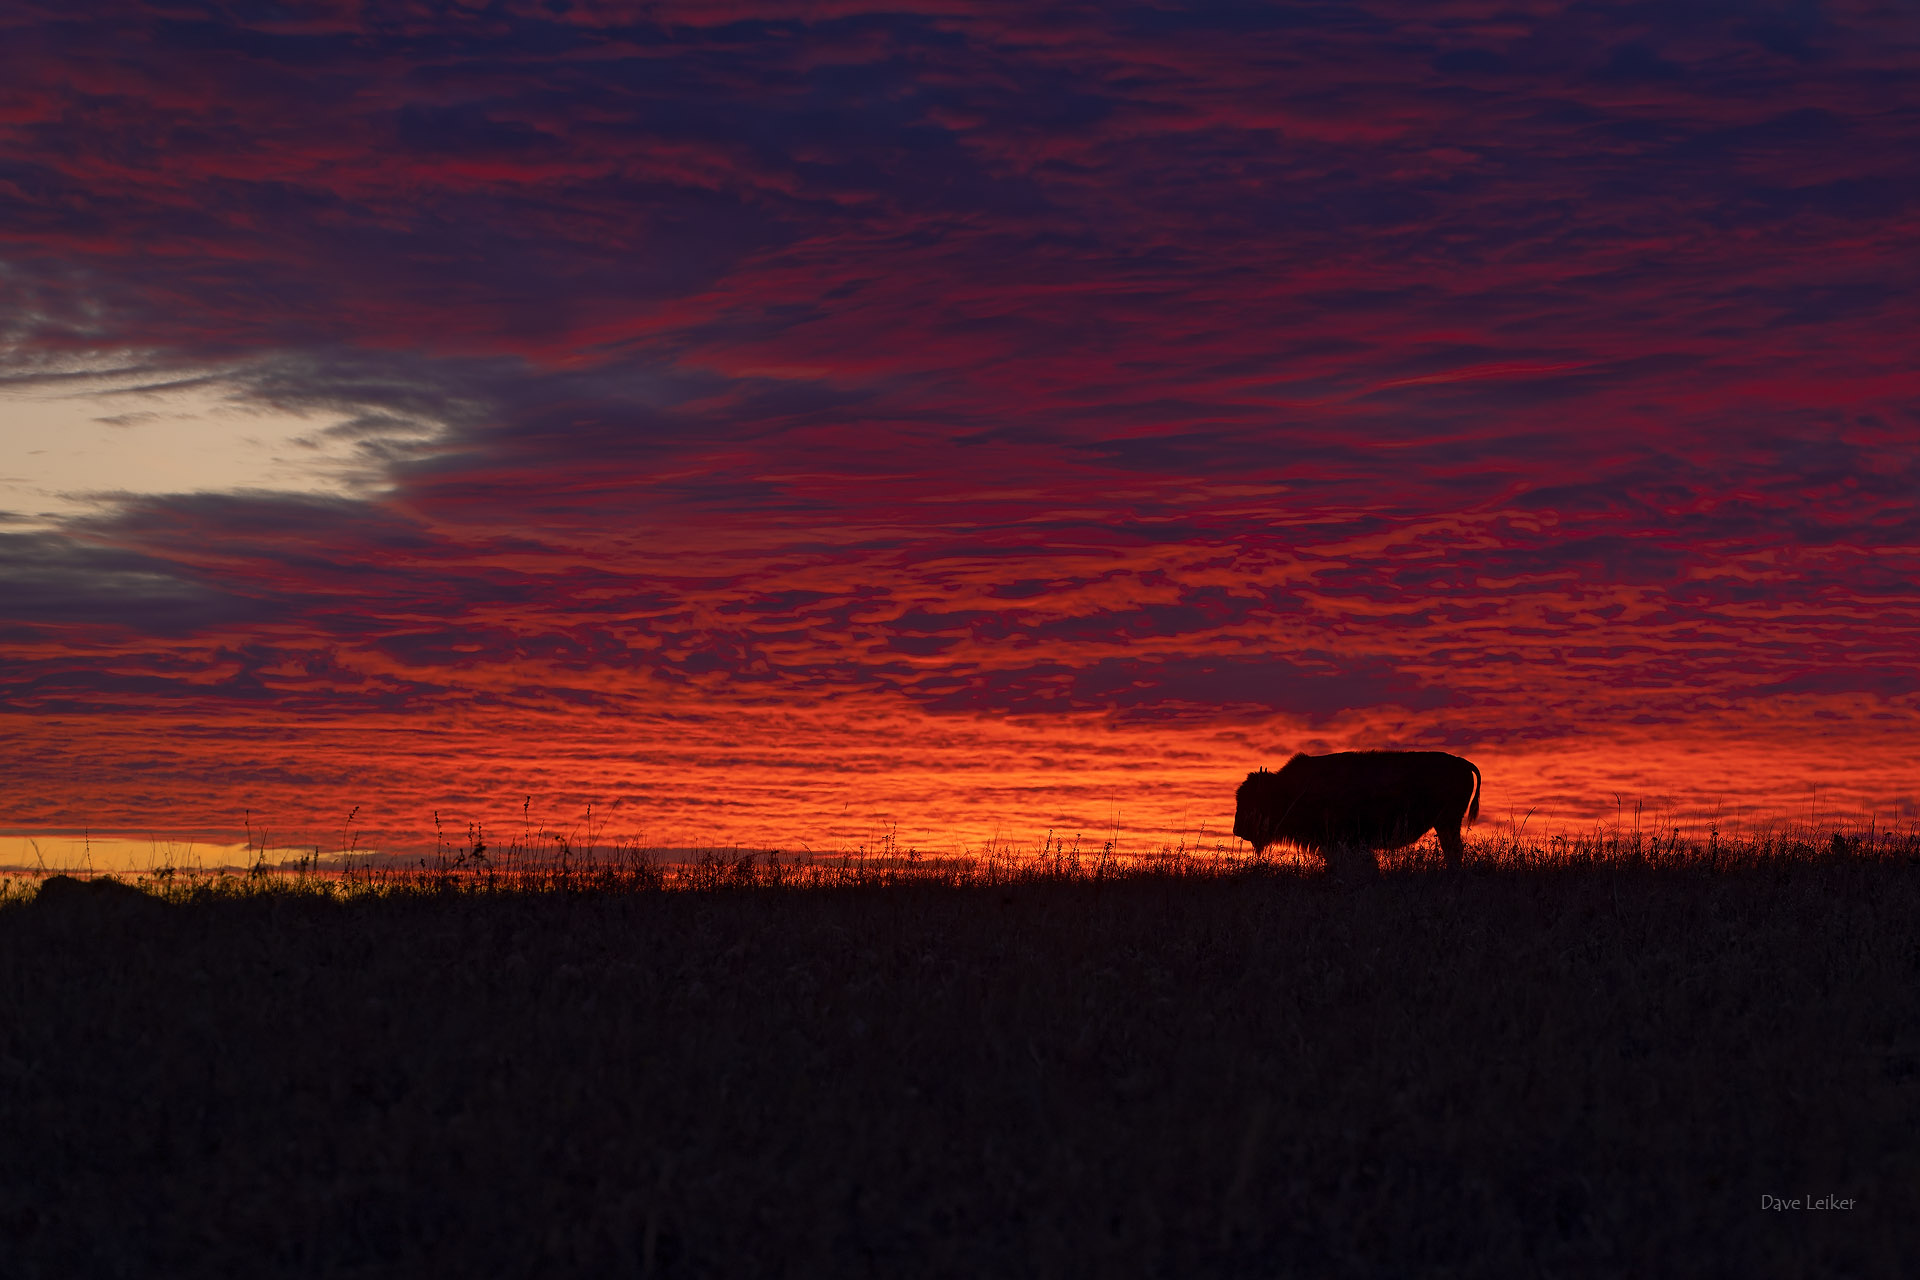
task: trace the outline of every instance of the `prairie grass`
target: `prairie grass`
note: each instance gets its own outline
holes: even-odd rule
[[[1103,842],[945,861],[887,845],[828,859],[727,851],[671,862],[637,849],[459,849],[407,866],[366,864],[206,876],[157,868],[135,889],[48,894],[15,877],[0,896],[0,1274],[887,1276],[1912,1275],[1920,1088],[1920,835],[1789,830],[1735,840],[1599,831],[1555,842],[1479,841],[1456,876],[1422,845],[1364,882],[1337,881],[1308,864],[1182,846],[1128,857]],[[1762,1210],[1762,1198],[1851,1200],[1847,1209]]]

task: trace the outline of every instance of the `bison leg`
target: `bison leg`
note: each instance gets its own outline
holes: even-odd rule
[[[1442,822],[1436,825],[1435,832],[1443,851],[1449,870],[1459,870],[1463,855],[1463,841],[1460,821],[1456,819],[1450,822]]]

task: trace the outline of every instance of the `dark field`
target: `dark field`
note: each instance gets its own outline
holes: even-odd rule
[[[347,896],[286,884],[171,893],[177,902],[11,899],[0,915],[0,1276],[427,1275],[896,1276],[1911,1275],[1920,1259],[1920,853],[1911,842],[1713,859],[1633,857],[1552,867],[1486,858],[1457,878],[1416,865],[1361,884],[1275,869],[803,888],[507,892],[395,887]],[[1761,1197],[1851,1199],[1852,1209],[1763,1211]]]

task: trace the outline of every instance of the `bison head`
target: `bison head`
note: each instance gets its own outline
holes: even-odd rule
[[[1263,769],[1249,774],[1236,792],[1236,813],[1233,829],[1235,836],[1252,844],[1257,854],[1284,837],[1286,818],[1307,787],[1300,770],[1294,768],[1294,762],[1305,757],[1297,755],[1277,773],[1270,773]]]

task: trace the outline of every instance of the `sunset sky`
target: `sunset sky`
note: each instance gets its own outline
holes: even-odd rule
[[[1912,3],[964,3],[56,4],[17,0],[0,9],[0,827],[2,856],[132,840],[339,842],[404,852],[475,820],[508,835],[528,821],[662,844],[844,849],[887,831],[929,850],[1081,832],[1133,844],[1228,832],[1239,777],[1296,752],[1396,746],[1466,754],[1486,775],[1482,831],[1665,812],[1689,821],[1912,822],[1920,801],[1920,18]]]

